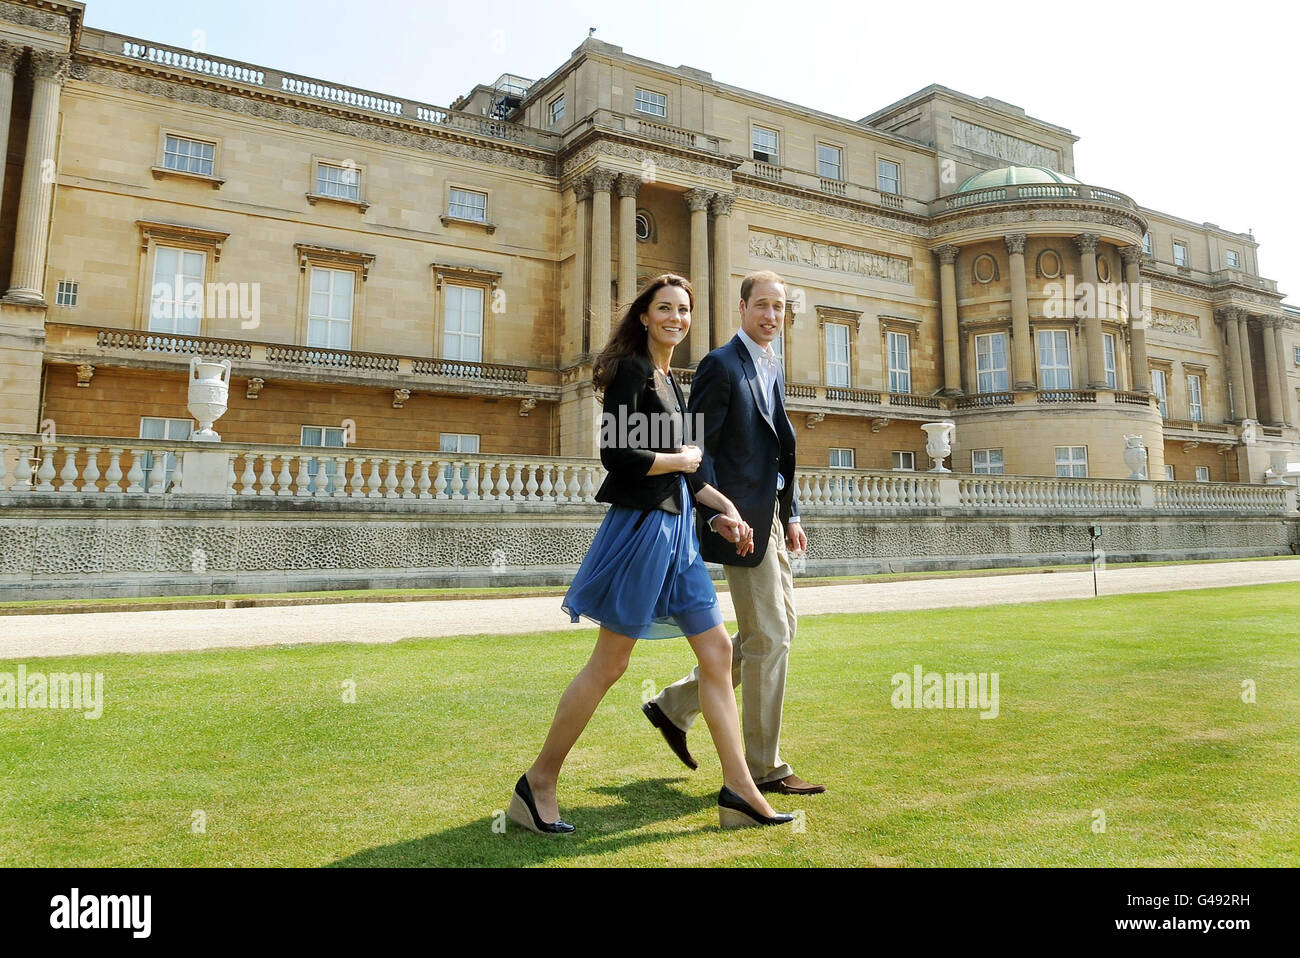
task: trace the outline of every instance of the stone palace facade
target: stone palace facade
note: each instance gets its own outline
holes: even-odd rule
[[[1300,316],[1258,270],[1254,237],[1143,207],[1117,184],[1093,184],[1074,168],[1072,133],[1002,101],[931,86],[856,121],[723,84],[701,69],[652,63],[590,38],[547,78],[504,77],[443,107],[86,27],[82,3],[4,0],[0,4],[0,279],[0,433],[183,440],[193,425],[186,403],[189,358],[202,354],[232,361],[229,410],[217,426],[226,442],[571,457],[595,456],[599,408],[589,368],[619,307],[646,277],[669,270],[691,277],[697,296],[692,332],[673,362],[686,372],[737,329],[740,277],[763,267],[787,276],[792,294],[781,349],[802,465],[866,470],[929,469],[922,422],[949,419],[957,425],[949,466],[958,473],[1127,478],[1124,436],[1142,436],[1151,478],[1262,483],[1272,449],[1300,460]]]

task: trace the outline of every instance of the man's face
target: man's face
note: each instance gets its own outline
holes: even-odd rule
[[[765,347],[780,334],[785,316],[785,290],[782,284],[769,281],[758,281],[751,286],[749,300],[740,300],[742,328],[750,338],[760,345]]]

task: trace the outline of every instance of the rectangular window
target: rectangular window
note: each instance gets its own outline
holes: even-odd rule
[[[1173,251],[1174,265],[1182,267],[1188,266],[1189,262],[1187,248],[1185,244],[1177,242],[1173,242]]]
[[[828,323],[825,326],[825,345],[826,385],[832,387],[849,387],[851,383],[850,371],[848,326],[842,324]]]
[[[1103,334],[1104,360],[1106,382],[1109,389],[1117,389],[1116,354],[1115,334]]]
[[[1088,476],[1086,446],[1065,446],[1063,447],[1055,447],[1055,457],[1056,477],[1084,477]]]
[[[322,481],[325,485],[325,494],[332,495],[336,490],[346,485],[346,475],[339,472],[339,463],[333,458],[324,457],[308,459],[308,474],[311,478],[311,487],[314,493]],[[300,445],[333,448],[342,448],[346,446],[345,430],[341,427],[311,426],[302,426]],[[322,480],[316,478],[323,475]]]
[[[1189,412],[1189,420],[1196,422],[1203,422],[1203,413],[1201,379],[1199,375],[1188,374],[1187,379],[1187,389]]]
[[[754,125],[752,137],[753,160],[773,165],[779,165],[779,133],[773,130]]]
[[[999,475],[1004,474],[1004,466],[1003,449],[999,448],[992,449],[978,449],[972,451],[972,473],[977,474],[994,474]]]
[[[351,349],[351,323],[353,308],[353,293],[356,274],[352,271],[318,267],[313,267],[311,273],[308,315],[307,346],[334,349]]]
[[[1009,389],[1007,363],[1007,333],[994,333],[975,336],[977,367],[977,389],[978,393],[1005,392]]]
[[[1071,374],[1069,350],[1069,335],[1067,330],[1039,330],[1037,335],[1039,358],[1039,381],[1041,389],[1071,389]]]
[[[817,147],[818,161],[818,173],[819,177],[838,181],[842,179],[842,152],[840,148],[819,143]]]
[[[1153,255],[1152,239],[1150,232],[1143,233],[1142,244],[1143,253],[1148,256]]]
[[[1295,365],[1300,366],[1300,347],[1295,347],[1294,350],[1293,358]]]
[[[1240,260],[1238,252],[1234,250],[1226,250],[1226,258],[1227,266],[1235,269],[1240,267]]]
[[[565,96],[562,94],[550,102],[549,107],[549,121],[551,125],[555,125],[563,121],[565,116]]]
[[[911,394],[910,368],[910,338],[908,334],[888,330],[887,335],[888,369],[889,389],[890,393]]]
[[[75,307],[77,300],[78,283],[67,280],[59,280],[56,291],[56,306],[65,307]]]
[[[186,335],[199,334],[203,308],[206,253],[164,246],[157,246],[149,318],[149,331]]]
[[[1195,481],[1200,482],[1210,482],[1209,470],[1208,466],[1195,466]]]
[[[854,449],[850,448],[836,448],[834,447],[829,450],[829,466],[832,468],[842,468],[849,469],[854,468],[855,462]]]
[[[465,454],[477,454],[480,450],[480,436],[476,434],[456,434],[442,433],[440,437],[439,449],[443,452]],[[460,472],[462,485],[461,498],[467,498],[469,493],[469,467],[466,463],[461,468]],[[443,470],[443,479],[447,483],[446,492],[450,495],[454,467],[449,463]]]
[[[359,201],[359,171],[354,167],[347,167],[324,163],[317,163],[316,193],[320,195],[354,201]]]
[[[901,193],[901,173],[899,164],[890,161],[877,159],[877,172],[878,190],[883,193],[897,194]]]
[[[662,117],[666,117],[666,107],[667,99],[666,95],[638,88],[635,92],[635,111]]]
[[[164,148],[164,168],[207,176],[214,176],[215,143],[192,139],[166,134]]]
[[[1161,369],[1151,369],[1151,380],[1152,392],[1158,397],[1160,414],[1164,418],[1168,419],[1167,386],[1166,371]]]
[[[139,435],[141,439],[162,440],[188,440],[193,426],[192,421],[187,419],[173,419],[150,417],[141,417]],[[171,485],[176,466],[176,454],[169,452],[165,455],[163,489],[165,492]],[[147,491],[150,487],[155,461],[152,451],[146,451],[142,465],[144,476],[142,484]]]
[[[486,212],[487,194],[453,187],[450,191],[450,197],[448,215],[454,217],[479,222],[487,222]]]
[[[1175,478],[1175,467],[1171,464],[1165,464],[1165,479],[1172,482]]]
[[[484,290],[480,287],[446,284],[444,288],[445,294],[443,358],[475,363],[482,362],[482,349],[484,298]]]
[[[891,454],[891,469],[898,470],[914,471],[915,467],[915,453],[908,451],[893,451]]]

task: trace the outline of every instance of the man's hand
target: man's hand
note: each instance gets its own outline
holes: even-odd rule
[[[786,527],[786,546],[789,553],[797,555],[806,553],[807,543],[807,538],[799,521],[790,521]]]
[[[753,529],[741,519],[721,513],[714,518],[712,525],[715,532],[722,536],[726,541],[735,543],[737,555],[743,556],[753,552]]]

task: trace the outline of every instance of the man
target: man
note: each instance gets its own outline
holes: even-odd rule
[[[797,627],[789,552],[802,553],[807,544],[794,496],[795,435],[785,411],[784,374],[770,344],[784,328],[786,294],[784,281],[774,272],[760,271],[744,277],[741,287],[741,328],[735,337],[703,358],[694,375],[689,404],[690,422],[702,422],[700,478],[726,495],[753,530],[753,540],[738,552],[736,541],[726,541],[714,528],[717,512],[696,503],[702,558],[723,564],[739,624],[733,640],[733,681],[742,688],[743,730],[748,768],[761,791],[788,794],[824,793],[826,787],[803,781],[779,755],[779,740],[789,648]],[[698,767],[686,746],[686,732],[699,712],[698,668],[644,705],[642,710],[663,735],[674,752],[691,769]]]

